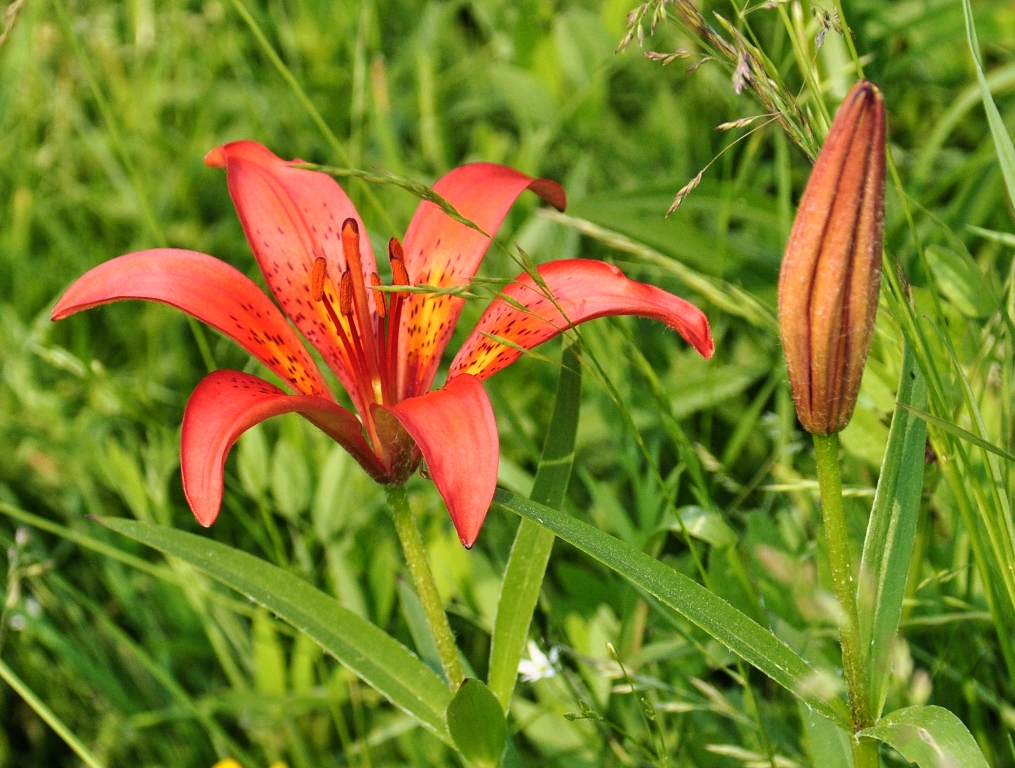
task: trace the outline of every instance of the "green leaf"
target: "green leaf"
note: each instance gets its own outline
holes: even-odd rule
[[[239,477],[245,491],[254,499],[259,499],[266,489],[268,477],[269,459],[269,450],[263,427],[256,425],[244,433],[238,440],[238,451],[237,466]]]
[[[276,445],[272,459],[271,474],[271,487],[276,506],[279,512],[289,519],[294,519],[309,506],[311,498],[311,480],[306,460],[301,453],[290,441],[283,437]]]
[[[717,512],[697,506],[683,506],[678,510],[679,518],[668,511],[658,529],[682,533],[685,527],[690,535],[701,540],[718,549],[727,549],[735,545],[738,540],[737,534],[722,518]]]
[[[837,723],[847,725],[848,717],[844,702],[837,698],[830,701],[820,699],[811,691],[817,671],[778,638],[721,598],[691,579],[637,549],[563,513],[521,498],[507,491],[498,490],[494,499],[495,503],[550,530],[557,536],[603,563],[670,608],[676,611],[758,669]]]
[[[990,768],[979,747],[966,727],[952,712],[937,706],[915,706],[893,712],[882,718],[876,725],[859,732],[861,736],[878,740],[890,745],[908,760],[915,763],[921,768]]]
[[[283,650],[275,630],[274,621],[266,610],[260,608],[255,615],[252,628],[253,654],[255,673],[255,683],[257,692],[266,696],[283,697],[286,693],[286,664]]]
[[[508,708],[531,621],[555,537],[552,533],[524,518],[518,529],[505,571],[491,642],[489,673],[490,686],[502,708]],[[571,474],[581,395],[581,362],[575,345],[564,348],[553,414],[530,498],[539,503],[556,508],[562,506]]]
[[[897,408],[894,414],[864,545],[857,602],[862,647],[868,649],[867,670],[871,701],[877,716],[881,712],[887,692],[890,660],[901,614],[917,527],[923,480],[927,424],[905,408]],[[897,398],[901,405],[926,408],[927,398],[926,381],[909,346],[903,347],[903,363]]]
[[[497,768],[500,764],[506,741],[507,733],[505,714],[493,692],[482,681],[466,678],[447,708],[446,715],[449,730],[455,745],[465,758],[479,768]]]
[[[969,442],[986,451],[994,454],[1011,462],[1015,462],[1015,455],[1004,450],[968,431],[946,420],[939,418],[917,408],[899,402],[899,405],[920,419],[962,440]]]
[[[0,659],[0,679],[4,680],[35,712],[43,721],[47,723],[89,768],[104,768],[103,764],[43,701],[16,675],[17,674]]]
[[[928,261],[942,292],[955,307],[964,315],[971,318],[984,318],[994,313],[997,309],[997,304],[988,278],[968,254],[957,252],[939,245],[928,245],[925,250]]]
[[[99,522],[114,531],[180,559],[247,596],[306,634],[334,657],[442,740],[450,742],[444,714],[452,695],[439,677],[406,648],[381,630],[342,606],[338,601],[288,572],[246,553],[200,536],[168,528],[144,524],[119,518],[100,518]]]
[[[1015,148],[994,101],[983,69],[970,0],[962,0],[964,12],[968,43],[975,67],[987,118],[989,124],[1008,193],[1010,199],[1015,200]]]
[[[822,768],[854,768],[850,738],[846,731],[817,712],[805,706],[802,702],[798,702],[801,720],[803,724],[807,748],[813,765]]]

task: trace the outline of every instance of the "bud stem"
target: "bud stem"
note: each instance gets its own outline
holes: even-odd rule
[[[856,588],[849,549],[850,540],[843,502],[838,452],[839,446],[837,434],[813,435],[828,558],[836,597],[845,615],[840,631],[844,675],[846,681],[854,733],[852,743],[855,768],[879,768],[877,743],[868,739],[858,739],[855,733],[874,724],[870,712],[868,688],[863,651],[859,635],[856,598]]]

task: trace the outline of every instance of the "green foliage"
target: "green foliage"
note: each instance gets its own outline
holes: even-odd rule
[[[504,711],[492,691],[482,681],[467,678],[448,705],[446,716],[449,731],[460,753],[478,768],[496,768],[500,765],[506,742],[507,730]]]
[[[286,416],[245,435],[228,461],[221,518],[198,538],[178,480],[178,430],[188,393],[211,367],[267,373],[232,344],[163,306],[118,303],[52,325],[47,310],[74,277],[117,254],[166,245],[214,253],[259,280],[220,172],[200,162],[209,149],[230,139],[256,138],[280,154],[339,169],[379,253],[388,237],[403,235],[422,190],[461,161],[498,161],[564,183],[571,203],[565,215],[520,198],[470,292],[486,295],[518,272],[513,243],[534,260],[601,258],[704,307],[714,327],[716,358],[704,363],[667,329],[642,320],[601,320],[581,328],[583,379],[572,472],[559,500],[533,496],[621,571],[653,577],[639,588],[602,562],[495,508],[472,552],[461,550],[431,483],[414,477],[408,489],[464,661],[507,710],[506,765],[849,766],[848,733],[797,701],[841,702],[840,658],[809,443],[796,426],[774,323],[778,261],[810,163],[832,112],[854,76],[851,45],[886,96],[896,176],[889,177],[884,300],[854,422],[843,436],[843,469],[854,562],[863,554],[875,587],[869,628],[886,718],[872,728],[885,766],[924,760],[932,741],[964,765],[1015,766],[1009,735],[1015,728],[1015,537],[1012,533],[1013,378],[1012,129],[1015,124],[1015,16],[1010,3],[742,2],[695,0],[704,27],[689,23],[678,2],[643,6],[645,43],[614,53],[636,0],[300,0],[12,3],[0,27],[0,547],[7,554],[0,638],[0,766],[130,765],[206,768],[228,755],[253,768],[285,760],[290,768],[458,765],[461,759],[442,725],[450,695],[377,486],[314,428]],[[499,420],[502,451],[501,482],[521,509],[552,441],[560,346],[549,345],[486,382]],[[88,516],[123,517],[167,546],[188,542],[222,556],[202,565],[235,582],[239,561],[250,565],[242,595],[273,601],[270,614],[177,556],[167,558],[89,521]],[[500,604],[513,540],[539,539],[546,578],[530,578],[509,629]],[[745,51],[765,71],[734,92],[732,77]],[[680,614],[673,584],[700,599],[699,624]],[[926,404],[904,384],[910,353],[927,386]],[[757,643],[737,649],[766,669],[762,675],[727,650],[748,627]],[[469,298],[452,352],[486,304]],[[516,685],[512,670],[521,651],[533,674]],[[680,189],[697,180],[670,218],[663,216]],[[326,647],[382,690],[381,694],[320,648]],[[286,621],[317,628],[313,643]],[[849,37],[828,20],[840,9]]]

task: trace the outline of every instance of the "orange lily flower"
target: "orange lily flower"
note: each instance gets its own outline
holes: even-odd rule
[[[493,411],[481,381],[517,359],[522,353],[578,323],[605,315],[634,314],[662,320],[708,358],[714,351],[708,321],[694,305],[655,287],[630,280],[610,264],[579,259],[548,263],[538,268],[544,287],[523,274],[492,302],[453,361],[444,387],[430,391],[465,299],[449,294],[374,291],[379,283],[374,256],[359,215],[341,187],[328,175],[294,167],[255,142],[239,141],[216,148],[205,158],[206,165],[226,168],[229,189],[251,249],[281,310],[245,275],[217,258],[192,251],[163,248],[125,255],[95,267],[71,285],[52,311],[54,321],[97,305],[123,299],[147,299],[175,306],[230,337],[284,381],[293,395],[255,376],[225,369],[210,374],[197,385],[185,409],[181,442],[181,471],[185,495],[198,521],[208,527],[216,518],[221,504],[223,467],[229,450],[244,431],[273,415],[298,412],[347,449],[373,478],[383,484],[402,485],[424,458],[464,546],[473,546],[496,487],[499,443]],[[422,201],[410,223],[403,245],[392,238],[388,252],[394,285],[463,286],[472,279],[491,239],[450,217],[436,205]],[[562,211],[567,201],[560,185],[498,165],[475,162],[450,171],[433,188],[484,232],[495,233],[517,196],[529,188]],[[317,366],[286,319],[314,346],[349,394],[356,412],[339,406]],[[508,340],[517,347],[499,344],[492,336]]]

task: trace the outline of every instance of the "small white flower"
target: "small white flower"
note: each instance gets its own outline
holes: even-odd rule
[[[534,641],[530,640],[527,645],[529,658],[520,660],[517,670],[524,682],[534,682],[541,679],[550,678],[556,675],[556,668],[559,658],[559,649],[555,647],[551,648],[548,655],[543,653]]]

